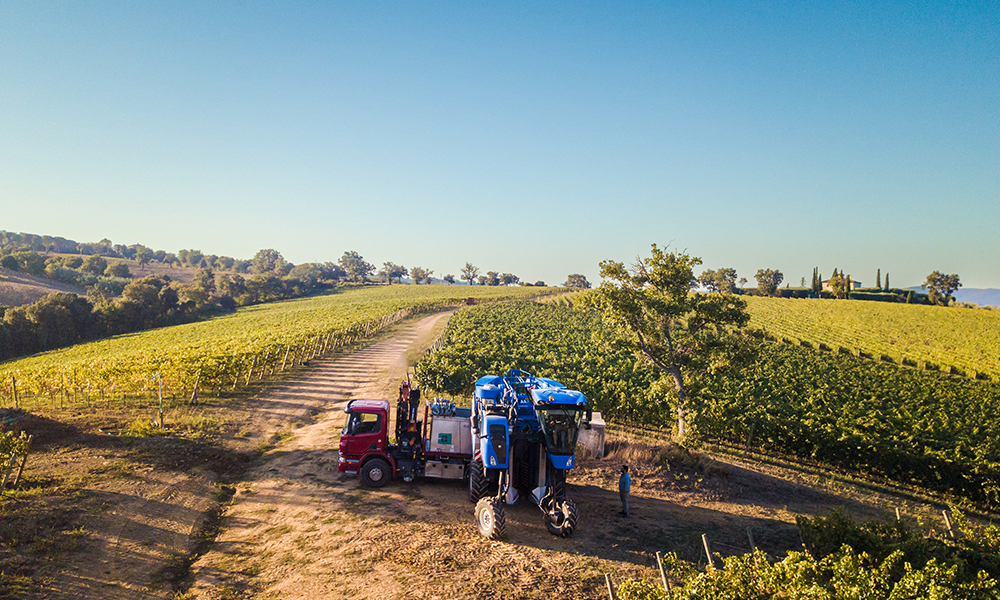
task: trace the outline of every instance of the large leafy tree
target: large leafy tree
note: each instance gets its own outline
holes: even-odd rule
[[[368,276],[375,272],[375,266],[365,261],[361,255],[355,251],[346,251],[337,263],[341,266],[351,280],[357,282],[362,281]]]
[[[462,276],[462,279],[468,281],[470,286],[474,283],[480,272],[479,268],[469,262],[467,262],[461,272]]]
[[[569,274],[563,285],[565,287],[571,287],[585,289],[591,289],[591,284],[583,274]]]
[[[958,274],[945,274],[938,271],[935,271],[928,275],[921,288],[928,290],[928,298],[934,304],[948,305],[951,299],[953,294],[961,285]]]
[[[726,329],[733,326],[742,327],[749,321],[745,300],[731,294],[694,294],[691,289],[697,282],[693,273],[694,267],[701,264],[701,259],[684,253],[669,252],[653,244],[650,257],[640,257],[631,268],[618,261],[603,261],[600,265],[602,282],[591,300],[600,308],[605,319],[618,328],[636,353],[653,364],[660,373],[662,382],[671,382],[675,394],[678,436],[683,440],[688,430],[687,415],[690,397],[696,398],[699,387],[698,382],[702,375],[722,367],[728,360],[730,341]]]
[[[758,285],[758,290],[762,295],[772,296],[776,295],[778,287],[783,280],[783,275],[780,270],[766,269],[759,269],[755,275]]]

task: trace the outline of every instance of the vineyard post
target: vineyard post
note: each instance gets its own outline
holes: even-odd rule
[[[252,357],[252,359],[251,364],[248,371],[246,379],[246,385],[249,385],[250,383],[253,371],[256,361],[256,355]]]
[[[20,407],[18,391],[17,386],[16,377],[12,375],[13,396],[14,400],[14,407],[18,408]]]
[[[755,426],[756,422],[752,422],[750,428],[747,439],[745,451],[745,455],[749,453]]]
[[[192,394],[190,399],[189,404],[193,405],[197,402],[198,396],[198,390],[200,381],[201,373],[201,369],[199,369],[197,373],[195,382],[193,388]]]
[[[899,507],[896,507],[895,510],[896,518],[898,522],[899,520],[900,522],[901,518]]]
[[[663,585],[666,591],[671,592],[671,587],[665,574],[660,551],[656,551],[656,558]]]
[[[709,568],[714,568],[714,563],[710,549],[709,543],[707,539],[707,534],[702,534],[702,539],[704,547],[708,561]]]
[[[11,472],[13,468],[13,465],[16,459],[16,455],[11,455],[5,466],[2,481],[0,481],[0,492],[5,488]]]
[[[16,487],[18,484],[24,469],[28,456],[33,438],[33,435],[29,435],[25,446],[24,451],[21,462],[14,480],[11,487]]]
[[[282,372],[285,370],[285,367],[289,351],[291,346],[290,345],[286,347],[286,352],[285,352],[280,371]]]
[[[606,580],[606,584],[609,595],[610,600],[617,600],[614,588],[609,574],[606,573],[605,576]]]
[[[747,533],[751,549],[754,553],[757,549],[757,548],[754,541],[751,528],[747,526]]]
[[[162,430],[163,426],[163,404],[162,385],[162,381],[161,372],[157,372],[155,376],[157,380],[158,388],[159,407],[158,410],[158,425]]]
[[[954,540],[955,536],[952,526],[951,522],[947,513],[947,510],[943,510],[942,513],[947,530],[950,538]]]

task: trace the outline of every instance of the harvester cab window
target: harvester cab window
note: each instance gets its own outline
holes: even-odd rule
[[[557,455],[569,455],[574,454],[582,417],[582,411],[573,409],[546,408],[537,410],[541,428],[545,437],[546,446],[549,453]]]
[[[351,414],[346,430],[348,434],[353,435],[377,433],[381,430],[381,415],[377,414],[355,412]]]

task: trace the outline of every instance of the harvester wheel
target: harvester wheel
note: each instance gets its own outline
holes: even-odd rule
[[[362,467],[360,473],[362,482],[366,487],[377,488],[381,487],[387,484],[392,477],[392,473],[390,465],[385,460],[378,458],[373,458],[365,463]]]
[[[544,517],[547,530],[552,534],[561,537],[570,537],[573,533],[577,525],[578,519],[578,510],[574,502],[568,499],[566,500],[556,501],[554,509],[550,512],[546,513]]]
[[[505,516],[503,500],[493,497],[480,498],[477,503],[475,511],[476,524],[480,534],[489,539],[493,540],[497,540],[504,534],[505,526]]]
[[[470,463],[469,478],[469,500],[474,503],[487,496],[489,493],[490,480],[484,470],[482,462],[477,460]]]

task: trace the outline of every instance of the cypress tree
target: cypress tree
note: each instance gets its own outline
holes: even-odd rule
[[[882,282],[880,268],[879,268],[877,272],[876,283],[876,288],[880,291],[882,291]]]
[[[889,273],[887,272],[885,276],[885,283],[884,288],[887,292],[888,291],[890,290],[889,279]]]

